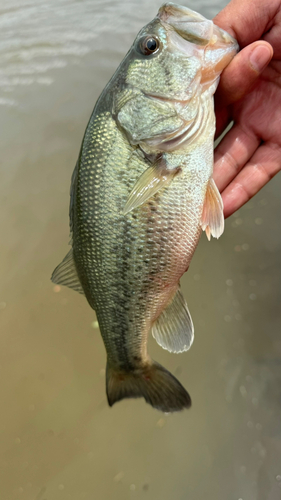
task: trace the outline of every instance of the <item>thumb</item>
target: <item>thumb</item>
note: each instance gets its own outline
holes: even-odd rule
[[[220,83],[217,91],[215,95],[216,101],[216,105],[218,109],[229,105],[245,96],[270,61],[273,55],[273,49],[271,45],[264,41],[256,41],[246,47],[237,54],[223,72],[221,76]]]

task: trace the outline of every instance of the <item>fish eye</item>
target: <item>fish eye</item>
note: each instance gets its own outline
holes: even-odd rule
[[[159,39],[153,36],[148,36],[141,40],[140,44],[140,48],[141,52],[145,55],[149,55],[156,52],[159,48]]]

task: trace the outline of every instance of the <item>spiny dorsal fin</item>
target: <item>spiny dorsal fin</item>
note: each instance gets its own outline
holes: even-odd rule
[[[211,235],[216,238],[220,237],[224,230],[224,223],[223,204],[221,196],[215,183],[213,179],[211,178],[208,184],[205,198],[201,222],[202,229],[205,230],[208,239],[210,241]]]
[[[66,286],[84,295],[84,292],[79,279],[73,257],[73,250],[71,249],[60,264],[56,267],[53,273],[51,278],[52,282],[57,284]]]
[[[184,352],[190,348],[194,339],[194,329],[192,320],[184,297],[179,289],[178,289],[172,301],[161,314],[152,327],[152,335],[160,346],[169,351],[175,353]]]

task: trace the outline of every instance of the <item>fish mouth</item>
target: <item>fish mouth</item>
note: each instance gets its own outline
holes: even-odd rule
[[[213,23],[205,18],[200,14],[186,7],[177,5],[173,3],[166,3],[160,7],[157,16],[161,22],[167,24],[171,27],[184,39],[198,45],[207,45],[211,39],[213,31]]]
[[[203,63],[203,74],[205,67],[209,76],[212,75],[210,79],[215,79],[231,60],[238,51],[239,47],[237,41],[229,34],[214,24],[212,21],[205,18],[200,14],[186,7],[177,5],[173,3],[165,3],[159,10],[157,16],[169,34],[170,46],[170,50],[181,50],[187,57],[194,56],[200,57]]]
[[[225,45],[233,45],[237,50],[237,41],[229,34],[215,25],[212,21],[207,19],[200,14],[186,7],[177,5],[170,2],[161,6],[158,12],[157,16],[162,23],[170,25],[181,37],[190,42],[202,46],[210,44],[213,45],[219,42],[223,43]]]

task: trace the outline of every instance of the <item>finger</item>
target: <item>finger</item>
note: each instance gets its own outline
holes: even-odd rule
[[[216,108],[224,107],[240,99],[245,96],[256,81],[264,69],[268,64],[272,58],[273,54],[273,50],[270,44],[264,41],[257,41],[246,47],[236,55],[230,63],[222,73],[219,86],[215,95]]]
[[[237,175],[244,166],[250,159],[260,144],[260,140],[254,134],[243,128],[240,124],[236,124],[226,135],[216,149],[214,155],[214,172],[213,176],[219,190],[222,192]]]
[[[280,60],[281,56],[281,46],[280,42],[281,36],[281,1],[279,7],[279,12],[277,13],[276,14],[275,18],[274,23],[270,30],[263,35],[263,40],[265,40],[269,43],[270,43],[274,50],[274,58]]]
[[[277,12],[280,8],[280,0],[270,0],[268,3],[263,0],[253,0],[249,1],[241,0],[232,0],[213,20],[215,24],[228,32],[236,38],[241,48],[244,47],[261,38],[263,34],[270,30]]]
[[[263,41],[258,41],[250,45],[237,54],[221,75],[221,80],[215,95],[216,129],[216,138],[220,135],[231,120],[231,111],[227,106],[244,97],[250,90],[272,58],[273,52],[271,45]]]
[[[225,218],[231,215],[242,206],[250,199],[275,175],[281,170],[281,161],[280,148],[277,148],[275,144],[265,143],[260,146],[248,163],[222,193],[222,197],[224,205],[224,212]]]

